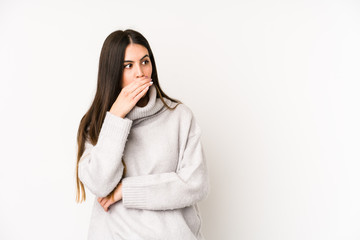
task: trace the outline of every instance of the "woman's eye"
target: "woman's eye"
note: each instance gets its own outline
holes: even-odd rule
[[[128,65],[124,65],[124,68],[131,68],[132,64],[126,64]],[[143,61],[144,65],[145,65],[149,63],[149,60],[145,60]]]

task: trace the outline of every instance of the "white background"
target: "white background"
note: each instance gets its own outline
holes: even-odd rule
[[[0,170],[0,239],[86,239],[94,195],[87,191],[87,202],[80,204],[75,203],[75,184],[76,138],[79,121],[89,107],[95,92],[100,51],[105,38],[114,30],[132,28],[141,32],[148,40],[154,53],[162,88],[169,96],[180,99],[192,109],[203,132],[203,143],[211,176],[211,192],[208,198],[200,204],[203,220],[203,232],[207,240],[226,239],[265,240],[360,239],[360,108],[360,72],[360,2],[347,0],[271,1],[260,0],[238,1],[91,1],[2,1],[0,3],[0,131],[1,135]]]

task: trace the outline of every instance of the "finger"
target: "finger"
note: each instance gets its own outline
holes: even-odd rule
[[[104,205],[107,201],[107,198],[103,198],[100,203],[103,207]]]
[[[133,96],[136,96],[138,94],[139,88],[145,87],[153,80],[149,78],[148,78],[141,80],[137,80],[133,81],[131,86],[129,86],[129,88],[128,93]]]
[[[142,77],[144,78],[137,79],[133,81],[127,86],[125,87],[127,92],[131,93],[133,92],[138,88],[142,86],[151,81],[153,80],[149,77]]]
[[[141,98],[145,95],[149,88],[149,86],[148,86],[144,88],[139,94],[134,97],[134,101],[138,102],[140,99]]]
[[[105,205],[103,206],[106,212],[107,211],[108,211],[109,206],[114,202],[111,201],[107,201]]]
[[[153,83],[149,82],[150,83],[145,84],[138,88],[132,93],[131,92],[130,97],[134,99],[135,101],[139,101],[137,100],[139,99],[146,94],[147,91]],[[140,97],[140,98],[136,99],[136,98],[139,94],[143,94]]]

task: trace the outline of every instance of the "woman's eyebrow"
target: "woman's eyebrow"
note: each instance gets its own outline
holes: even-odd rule
[[[140,61],[146,57],[148,57],[150,56],[147,55],[143,56],[140,60]],[[126,60],[123,62],[132,62],[134,61]]]

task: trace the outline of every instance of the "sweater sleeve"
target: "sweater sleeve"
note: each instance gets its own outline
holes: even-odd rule
[[[80,181],[96,196],[105,198],[116,186],[122,178],[124,167],[121,160],[124,152],[125,146],[132,124],[132,120],[125,118],[120,118],[107,111],[100,131],[98,140],[95,146],[88,141],[85,142],[85,149],[80,159],[78,172]]]
[[[123,196],[122,200],[125,207],[150,210],[168,210],[187,207],[194,204],[207,197],[210,187],[207,167],[204,153],[201,141],[201,131],[194,118],[192,120],[191,128],[188,133],[184,151],[181,159],[178,164],[176,172],[163,173],[157,174],[129,177],[122,179],[122,192]]]

